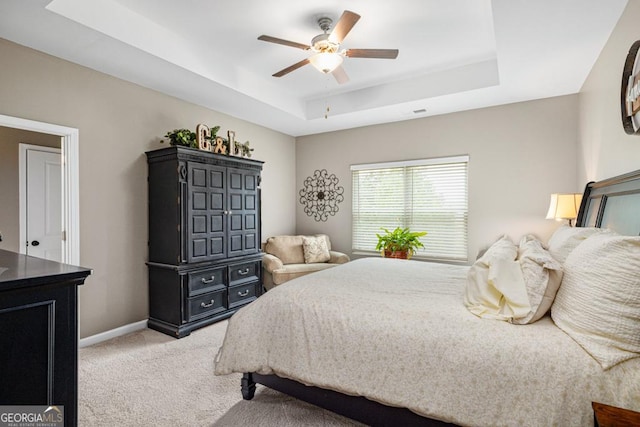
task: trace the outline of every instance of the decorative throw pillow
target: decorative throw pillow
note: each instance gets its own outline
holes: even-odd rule
[[[525,317],[513,319],[511,323],[518,324],[526,324],[535,322],[544,316],[550,309],[562,280],[562,265],[543,247],[542,242],[532,235],[527,235],[522,238],[519,245],[518,254],[518,258],[531,309]]]
[[[331,250],[331,244],[329,236],[325,234],[315,234],[312,236],[317,237],[323,237],[326,241],[327,247],[330,252]]]
[[[305,263],[320,263],[329,261],[330,255],[325,236],[309,237],[304,236],[303,239],[303,245],[304,257]]]
[[[509,320],[512,316],[508,313],[504,314],[505,300],[500,284],[502,277],[507,282],[517,282],[519,271],[519,267],[513,265],[517,255],[517,247],[508,236],[504,235],[489,247],[485,253],[469,268],[464,298],[464,304],[470,312],[480,317],[503,320]]]
[[[571,227],[567,225],[563,225],[554,232],[548,242],[548,250],[560,263],[564,263],[568,255],[581,243],[590,236],[597,233],[605,232],[607,230],[593,227]]]
[[[614,233],[600,233],[588,238],[569,254],[564,265],[564,278],[551,310],[552,318],[556,324],[586,350],[606,370],[623,361],[640,356],[640,237],[621,236]]]

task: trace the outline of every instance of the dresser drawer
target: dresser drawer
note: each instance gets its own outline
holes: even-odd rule
[[[196,297],[189,298],[187,301],[187,320],[188,322],[224,311],[227,309],[227,290],[220,290],[222,291],[211,292],[200,295]]]
[[[259,282],[254,282],[236,286],[234,286],[229,288],[229,293],[228,297],[229,301],[229,308],[234,308],[241,305],[245,304],[256,299],[258,294],[257,289]]]
[[[259,279],[260,265],[260,261],[253,261],[249,262],[228,265],[229,269],[230,281],[229,286],[233,286],[237,285],[251,281],[255,281]]]
[[[188,273],[188,284],[189,296],[194,296],[206,292],[210,292],[219,289],[224,289],[225,285],[225,267],[217,267],[219,268],[214,268]]]

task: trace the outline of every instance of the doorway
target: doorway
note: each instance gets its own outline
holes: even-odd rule
[[[61,160],[61,214],[62,230],[64,234],[61,257],[62,262],[76,265],[80,265],[79,211],[79,129],[9,116],[0,115],[0,126],[37,132],[60,136],[62,151]],[[22,237],[20,241],[26,241]]]

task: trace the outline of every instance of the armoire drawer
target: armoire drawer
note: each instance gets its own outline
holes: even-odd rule
[[[222,290],[220,291],[211,292],[187,299],[187,322],[212,315],[227,310],[227,290]]]
[[[234,286],[251,281],[258,280],[259,277],[260,261],[253,261],[249,262],[228,265],[229,269],[230,281],[229,286]]]
[[[188,273],[188,282],[189,296],[193,296],[201,294],[205,292],[210,292],[219,289],[224,289],[226,285],[225,276],[225,267],[217,267]]]
[[[229,301],[229,308],[234,308],[241,305],[245,304],[257,298],[258,293],[256,288],[259,286],[259,282],[253,282],[246,284],[235,286],[229,288],[229,293],[228,297]]]

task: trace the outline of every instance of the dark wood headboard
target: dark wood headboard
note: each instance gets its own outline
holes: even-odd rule
[[[640,235],[640,170],[632,172],[597,182],[591,182],[586,185],[576,223],[578,226],[608,228],[625,235]]]

